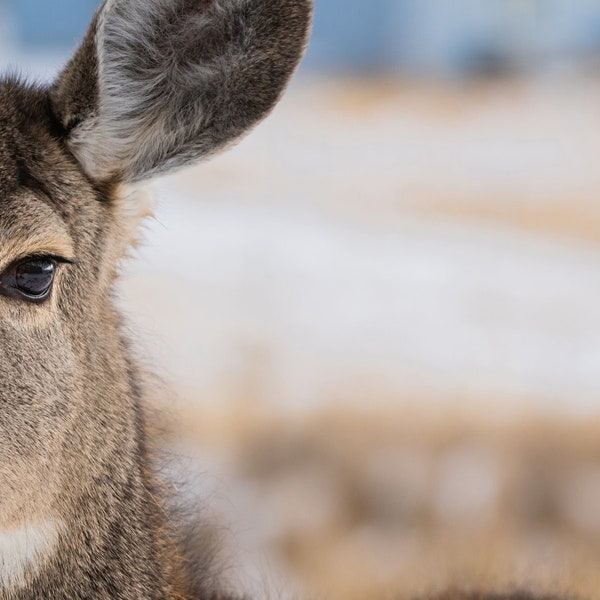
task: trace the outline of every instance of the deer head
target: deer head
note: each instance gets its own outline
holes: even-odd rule
[[[100,7],[78,51],[51,86],[33,86],[8,76],[0,86],[0,598],[122,598],[126,600],[185,597],[193,592],[184,579],[148,464],[142,400],[144,385],[129,350],[110,296],[118,265],[131,237],[131,214],[137,212],[135,194],[124,193],[124,187],[205,158],[231,144],[266,115],[279,98],[302,53],[310,18],[310,0],[106,0]]]

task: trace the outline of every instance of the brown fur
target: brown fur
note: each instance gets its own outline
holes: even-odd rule
[[[0,81],[0,273],[16,261],[33,256],[57,256],[72,262],[59,265],[49,299],[39,303],[0,293],[0,448],[0,534],[12,539],[34,523],[51,523],[56,529],[56,539],[41,535],[41,551],[5,585],[0,582],[0,598],[8,600],[58,599],[156,600],[219,597],[208,585],[200,566],[181,558],[176,532],[172,531],[148,457],[143,379],[132,358],[111,298],[117,266],[129,237],[119,183],[143,179],[209,154],[235,139],[265,115],[274,104],[301,56],[310,16],[310,0],[153,0],[152,19],[143,13],[148,0],[109,0],[102,5],[78,53],[52,87],[36,87],[11,78]],[[114,85],[129,80],[129,114],[114,114],[119,99],[105,97],[119,92]],[[139,11],[138,36],[121,38],[122,18]],[[119,145],[110,132],[121,129],[128,132],[127,144]],[[147,76],[160,75],[149,95]],[[188,70],[184,81],[178,81],[178,73]],[[101,73],[99,55],[105,63]]]

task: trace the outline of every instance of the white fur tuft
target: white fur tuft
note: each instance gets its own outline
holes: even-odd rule
[[[26,583],[27,576],[35,575],[43,565],[52,555],[58,543],[61,527],[59,523],[51,520],[47,520],[31,524],[27,523],[17,528],[0,530],[0,597],[4,597],[2,590],[14,590],[23,587]]]

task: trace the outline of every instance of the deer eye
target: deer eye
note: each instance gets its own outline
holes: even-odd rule
[[[26,295],[37,298],[47,295],[52,285],[56,268],[56,262],[52,259],[36,259],[20,262],[15,268],[15,287],[21,292]]]
[[[53,258],[38,257],[25,259],[11,265],[0,277],[0,293],[4,295],[23,299],[30,302],[39,303],[45,300],[50,295],[57,267],[57,260]]]

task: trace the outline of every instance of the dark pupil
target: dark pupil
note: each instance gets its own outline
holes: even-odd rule
[[[31,296],[40,296],[45,294],[49,289],[53,281],[55,266],[55,262],[47,259],[40,259],[38,260],[31,260],[20,264],[16,267],[15,274],[16,287],[22,292]]]

